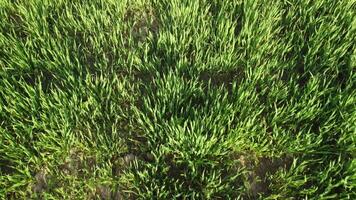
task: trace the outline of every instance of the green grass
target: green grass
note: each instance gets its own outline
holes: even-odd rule
[[[0,0],[0,199],[317,199],[356,199],[356,0],[157,0],[71,0]]]

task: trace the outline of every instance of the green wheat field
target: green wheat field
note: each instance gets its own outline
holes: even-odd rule
[[[356,199],[356,0],[0,0],[0,199],[55,199],[152,200],[197,199],[295,200]]]

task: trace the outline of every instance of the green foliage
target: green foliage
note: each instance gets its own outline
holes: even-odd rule
[[[262,0],[160,0],[138,1],[92,0],[86,1],[0,0],[0,199],[356,199],[356,193],[356,42],[356,0],[280,0],[276,1]]]

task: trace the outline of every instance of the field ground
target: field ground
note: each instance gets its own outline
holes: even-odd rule
[[[0,199],[316,199],[356,199],[356,0],[136,0],[0,0]]]

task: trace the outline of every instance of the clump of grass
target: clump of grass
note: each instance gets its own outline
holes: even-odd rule
[[[355,81],[356,52],[355,1],[310,0],[270,1],[266,0],[210,1],[185,0],[115,1],[111,0],[45,1],[34,0],[22,1],[0,0],[0,118],[0,199],[354,199],[356,178],[355,145],[356,98]]]

